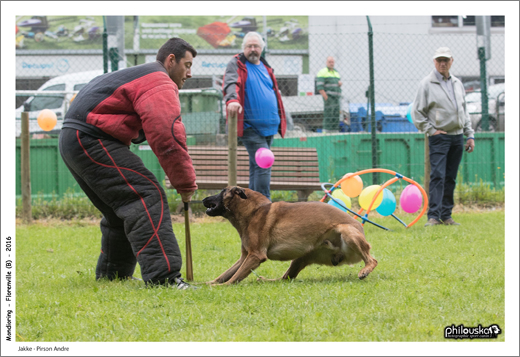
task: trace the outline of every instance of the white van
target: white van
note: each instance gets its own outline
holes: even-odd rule
[[[65,114],[75,93],[72,93],[78,91],[94,78],[104,73],[103,70],[96,70],[94,71],[80,72],[63,75],[51,79],[42,85],[38,90],[42,92],[49,91],[67,91],[67,94],[51,94],[43,96],[39,95],[30,97],[25,103],[29,106],[29,129],[30,133],[44,132],[37,123],[37,115],[44,109],[50,109],[57,115],[57,124],[53,130],[61,130]],[[21,133],[21,113],[25,110],[23,105],[16,109],[16,136],[19,137]]]

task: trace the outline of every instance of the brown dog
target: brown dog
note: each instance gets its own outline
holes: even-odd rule
[[[360,279],[365,278],[377,266],[377,262],[369,253],[371,246],[365,239],[362,225],[346,213],[330,205],[320,202],[302,202],[296,203],[278,202],[272,203],[263,195],[250,189],[234,186],[223,189],[219,194],[205,198],[203,202],[208,216],[222,216],[229,220],[239,233],[242,242],[240,259],[232,266],[209,284],[228,284],[237,283],[245,278],[263,262],[268,259],[281,261],[292,260],[291,265],[281,279],[294,279],[307,265],[314,264],[334,266],[346,264],[351,265],[363,260],[366,266],[357,274]]]

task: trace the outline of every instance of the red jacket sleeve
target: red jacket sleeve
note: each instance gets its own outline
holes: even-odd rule
[[[142,127],[151,148],[157,157],[161,165],[174,188],[180,193],[193,191],[197,189],[195,171],[193,167],[192,161],[188,153],[185,128],[180,115],[181,111],[177,85],[171,81],[160,82],[141,96],[135,104],[135,109],[142,121]]]

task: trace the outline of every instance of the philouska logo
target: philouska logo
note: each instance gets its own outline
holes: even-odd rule
[[[497,324],[493,324],[487,327],[483,327],[480,323],[477,327],[466,327],[462,324],[458,326],[453,325],[449,326],[446,326],[444,332],[444,338],[463,339],[472,339],[476,338],[481,339],[495,339],[503,332]]]

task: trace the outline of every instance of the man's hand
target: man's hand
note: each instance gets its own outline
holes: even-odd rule
[[[342,86],[342,82],[340,81],[338,81],[338,86],[342,87],[340,86]]]
[[[465,150],[469,153],[473,152],[474,150],[475,144],[474,139],[468,139],[466,142],[465,146]]]
[[[228,115],[237,115],[237,113],[242,113],[242,106],[237,102],[231,102],[227,107],[227,111]]]
[[[187,202],[186,203],[191,201],[191,198],[195,192],[196,191],[192,191],[190,192],[186,192],[180,193],[181,197],[183,202]]]
[[[325,101],[329,100],[328,99],[328,96],[324,90],[319,90],[319,92],[322,96]]]

